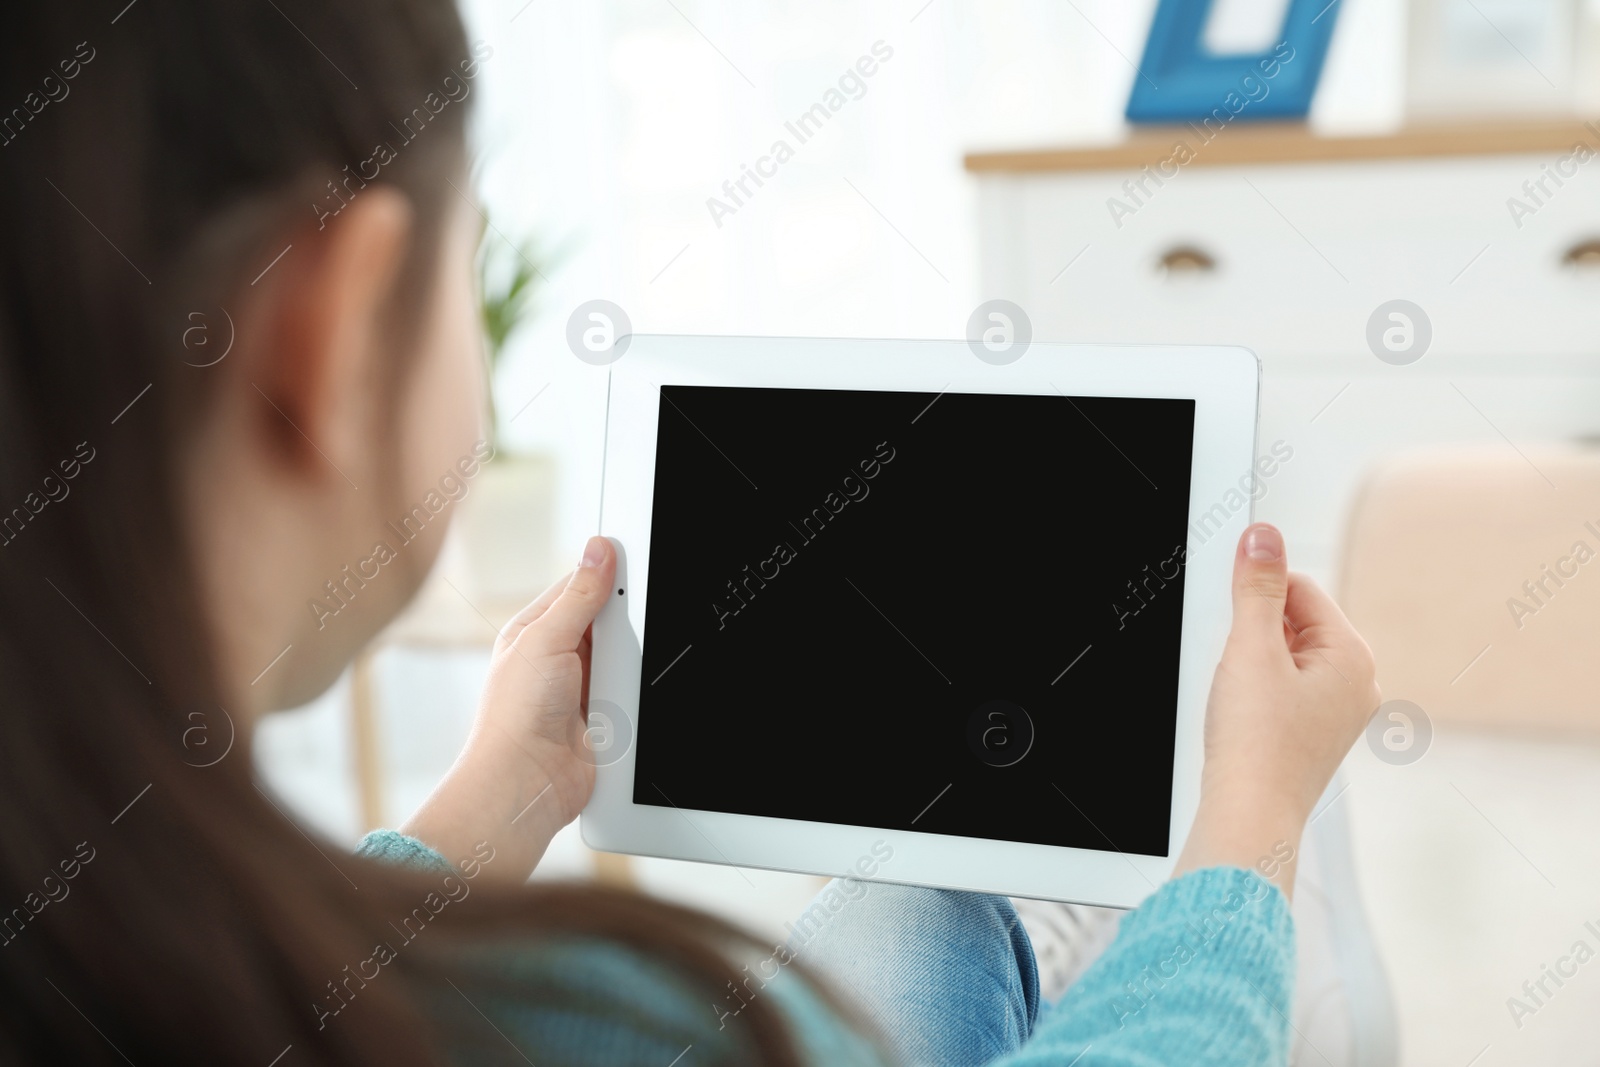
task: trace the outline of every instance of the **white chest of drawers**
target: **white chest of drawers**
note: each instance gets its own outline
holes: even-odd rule
[[[1258,506],[1258,515],[1284,525],[1300,563],[1321,571],[1331,564],[1345,505],[1363,470],[1389,452],[1420,445],[1493,440],[1507,447],[1600,434],[1600,128],[1572,122],[1404,132],[1385,137],[1319,138],[1299,127],[1227,127],[1208,144],[1191,128],[1142,133],[1122,145],[1096,149],[974,155],[966,163],[978,180],[984,296],[1012,299],[1029,314],[1037,338],[1074,341],[1244,344],[1263,359],[1262,447],[1282,439],[1296,452]],[[1431,324],[1432,341],[1422,359],[1402,367],[1380,361],[1367,345],[1368,323],[1377,307],[1398,298],[1418,304]]]

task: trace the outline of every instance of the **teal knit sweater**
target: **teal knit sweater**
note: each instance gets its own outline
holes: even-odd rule
[[[1168,883],[1123,920],[1117,939],[1057,1005],[1043,1015],[1024,1048],[994,1063],[993,1067],[1279,1067],[1287,1061],[1294,946],[1292,920],[1284,895],[1251,871],[1220,867],[1194,872]],[[525,947],[509,946],[472,957],[439,998],[438,1013],[483,1018],[476,1026],[451,1026],[450,1032],[481,1032],[483,1041],[449,1050],[457,1064],[527,1061],[540,1066],[646,1064],[664,1067],[751,1062],[737,1027],[720,1028],[704,997],[666,965],[621,945],[577,938]],[[807,1064],[844,1067],[885,1063],[873,1044],[846,1027],[806,980],[785,972],[764,988],[789,1021]],[[358,849],[364,856],[452,873],[451,863],[420,842],[391,831],[376,831]]]

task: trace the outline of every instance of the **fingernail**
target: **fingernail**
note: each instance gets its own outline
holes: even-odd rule
[[[1274,527],[1268,524],[1261,524],[1253,527],[1247,532],[1245,543],[1245,554],[1251,559],[1264,562],[1282,560],[1284,553],[1284,545],[1281,533]]]
[[[605,543],[604,538],[596,536],[588,540],[580,565],[582,567],[598,567],[603,560],[605,555]]]

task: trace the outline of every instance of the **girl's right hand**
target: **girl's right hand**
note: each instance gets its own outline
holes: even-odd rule
[[[1288,573],[1282,535],[1275,527],[1260,522],[1247,529],[1238,544],[1234,568],[1232,629],[1210,693],[1205,730],[1205,757],[1199,812],[1174,874],[1221,864],[1258,869],[1290,895],[1301,833],[1319,797],[1381,701],[1372,652],[1331,598],[1306,576]]]

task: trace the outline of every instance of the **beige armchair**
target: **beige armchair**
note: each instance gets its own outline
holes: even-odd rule
[[[1550,446],[1520,450],[1500,444],[1423,451],[1395,459],[1376,471],[1359,493],[1349,521],[1339,580],[1339,601],[1375,651],[1384,698],[1412,700],[1436,722],[1495,728],[1515,727],[1557,732],[1600,732],[1600,520],[1600,448]]]

